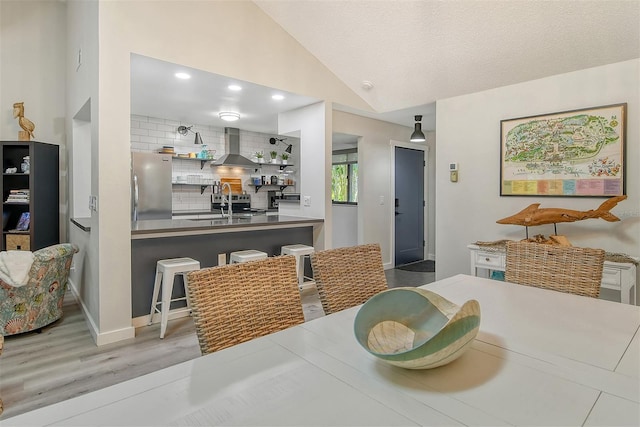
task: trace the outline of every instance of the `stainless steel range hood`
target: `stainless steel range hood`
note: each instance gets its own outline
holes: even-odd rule
[[[247,158],[240,155],[240,132],[238,128],[231,128],[228,127],[224,128],[225,134],[225,150],[226,154],[216,161],[211,164],[214,166],[227,166],[249,168],[256,168],[257,164]]]

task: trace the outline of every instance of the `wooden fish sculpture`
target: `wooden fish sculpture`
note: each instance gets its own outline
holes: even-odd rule
[[[600,218],[610,222],[621,221],[618,217],[609,212],[613,208],[621,201],[627,199],[626,195],[611,198],[602,203],[596,210],[581,211],[558,208],[539,208],[540,203],[532,204],[516,214],[496,221],[498,224],[509,224],[525,226],[535,226],[539,225],[566,222],[573,222],[593,218]]]

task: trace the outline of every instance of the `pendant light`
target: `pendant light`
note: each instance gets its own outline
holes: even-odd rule
[[[424,134],[421,129],[421,125],[422,115],[415,115],[415,120],[416,122],[414,126],[414,131],[411,136],[410,139],[411,142],[423,142],[426,140]]]

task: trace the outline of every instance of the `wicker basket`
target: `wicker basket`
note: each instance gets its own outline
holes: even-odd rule
[[[6,234],[6,250],[19,250],[30,251],[30,235],[26,234]]]

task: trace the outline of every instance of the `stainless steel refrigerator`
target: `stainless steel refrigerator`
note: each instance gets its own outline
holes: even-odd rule
[[[171,219],[172,215],[172,160],[171,156],[157,153],[132,152],[131,177],[131,194],[132,220]]]

